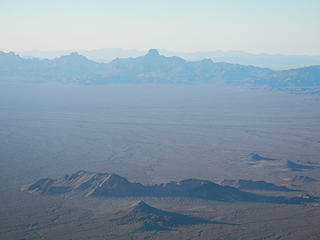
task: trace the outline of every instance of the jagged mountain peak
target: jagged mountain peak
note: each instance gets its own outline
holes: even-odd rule
[[[145,56],[151,57],[155,57],[160,56],[160,55],[157,49],[150,49]]]

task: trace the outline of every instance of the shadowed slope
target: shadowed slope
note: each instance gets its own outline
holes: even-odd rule
[[[110,220],[122,225],[129,224],[137,224],[141,225],[137,230],[144,231],[151,231],[170,230],[175,227],[185,225],[208,224],[226,224],[224,223],[211,221],[204,219],[187,215],[166,211],[153,207],[147,204],[143,201],[139,201],[139,202],[135,204],[130,208],[128,213],[121,217],[121,218]]]
[[[279,186],[272,183],[267,182],[263,181],[257,181],[240,179],[238,180],[223,180],[221,184],[225,186],[230,186],[235,187],[240,189],[255,190],[273,191],[277,191],[290,192],[295,191],[297,190],[286,188],[288,187],[283,186]]]

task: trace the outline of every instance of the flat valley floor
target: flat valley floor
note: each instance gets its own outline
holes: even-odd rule
[[[308,183],[294,183],[290,180],[295,176],[307,176],[320,180],[320,115],[320,95],[297,95],[271,89],[255,89],[206,85],[134,85],[76,86],[48,84],[19,86],[1,85],[0,93],[0,239],[320,239],[320,204],[291,205],[258,203],[230,203],[180,198],[144,198],[147,203],[159,208],[218,221],[228,222],[233,225],[198,225],[186,227],[178,227],[171,231],[147,232],[136,232],[133,225],[120,226],[109,221],[140,199],[126,198],[95,199],[60,196],[43,196],[20,192],[21,186],[44,177],[58,178],[82,169],[97,172],[114,172],[132,181],[151,184],[194,178],[207,179],[218,183],[225,179],[243,179],[262,180],[302,190],[288,195],[307,193],[316,196],[320,196],[320,182]],[[299,164],[316,166],[315,169],[294,171],[286,166],[288,160]],[[276,161],[251,161],[250,156],[254,153]],[[265,194],[281,194],[272,192],[259,192]]]

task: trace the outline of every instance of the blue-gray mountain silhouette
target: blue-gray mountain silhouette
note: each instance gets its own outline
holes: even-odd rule
[[[9,53],[0,52],[0,82],[13,83],[42,83],[51,82],[68,83],[91,84],[126,83],[225,83],[235,85],[246,85],[279,87],[316,86],[320,86],[320,65],[280,71],[274,71],[270,69],[222,62],[214,62],[210,59],[206,59],[199,61],[187,61],[178,57],[166,57],[159,54],[157,50],[152,49],[144,56],[133,58],[118,58],[109,63],[98,63],[76,53],[50,60],[46,59],[42,60],[36,59],[25,59],[11,52]]]
[[[232,51],[224,51],[218,50],[212,51],[190,52],[186,53],[180,52],[173,52],[162,49],[159,50],[160,54],[167,56],[177,56],[191,61],[208,58],[212,59],[216,62],[226,62],[245,65],[252,65],[260,67],[265,67],[278,70],[285,69],[295,68],[313,65],[320,65],[320,56],[292,55],[272,54],[272,55],[264,53],[257,54],[240,51],[230,50]],[[118,48],[104,48],[106,49],[83,50],[79,50],[79,53],[91,59],[96,61],[109,62],[118,57],[137,57],[145,54],[146,51],[142,50],[130,50]],[[69,54],[74,50],[40,51],[34,50],[36,51],[28,51],[20,52],[21,56],[26,57],[51,58],[55,58]]]

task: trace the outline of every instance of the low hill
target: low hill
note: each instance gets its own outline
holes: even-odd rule
[[[152,231],[171,230],[175,227],[185,225],[208,224],[218,223],[220,222],[215,222],[200,218],[191,216],[162,210],[151,206],[147,204],[143,201],[139,201],[139,202],[133,205],[125,215],[121,217],[116,219],[112,219],[111,221],[116,222],[121,225],[130,224],[139,224],[138,231]]]
[[[252,153],[249,155],[250,159],[248,160],[253,161],[273,161],[278,159],[272,158],[270,158],[264,157],[260,155],[255,153]]]

